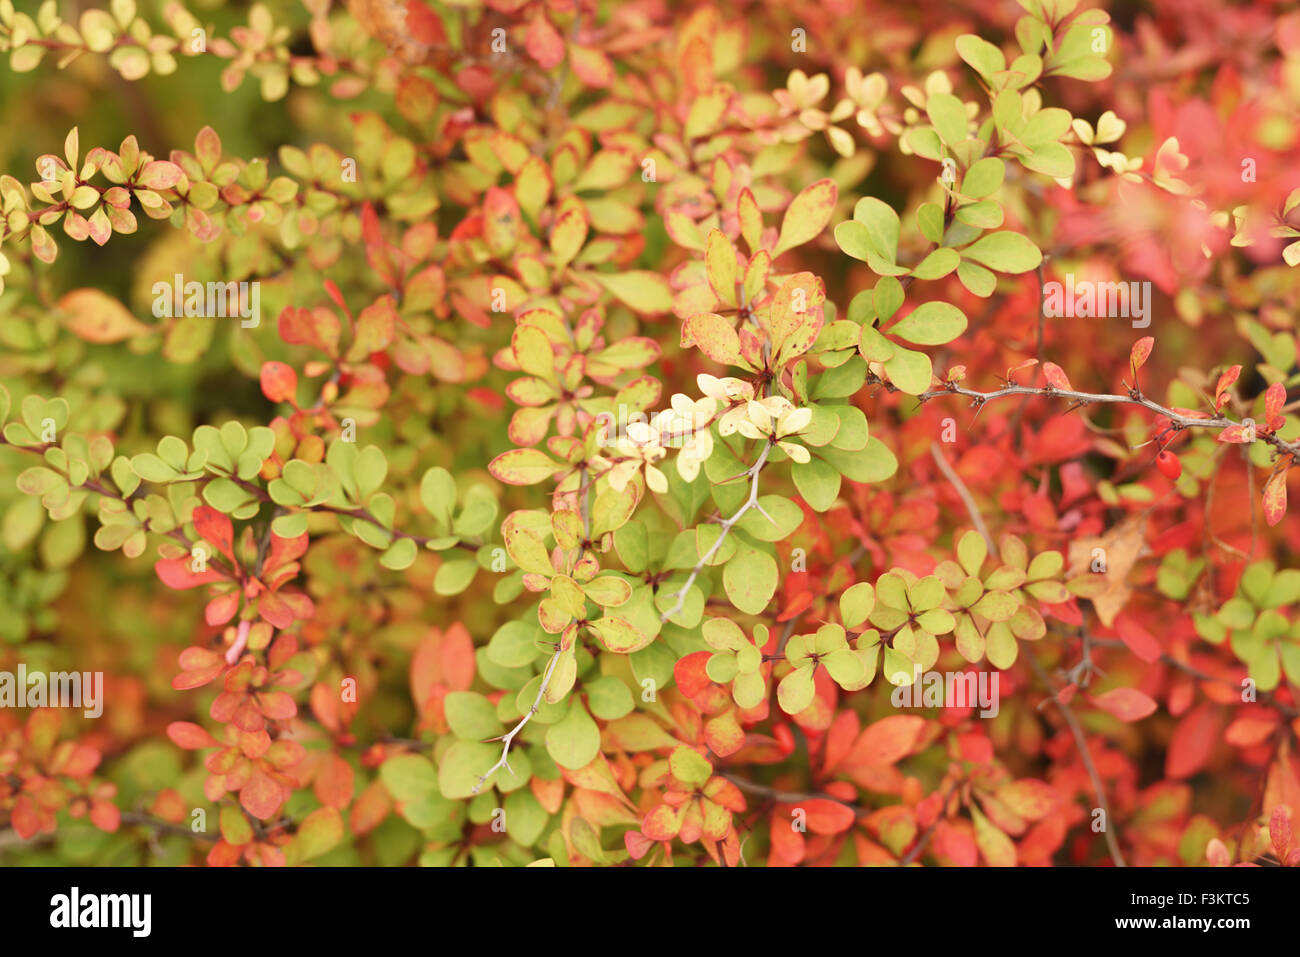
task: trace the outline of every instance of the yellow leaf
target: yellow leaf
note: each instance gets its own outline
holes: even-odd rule
[[[97,290],[88,288],[70,291],[58,301],[58,307],[63,312],[65,325],[76,335],[84,340],[95,343],[112,343],[149,333],[150,328],[134,319],[119,301]]]

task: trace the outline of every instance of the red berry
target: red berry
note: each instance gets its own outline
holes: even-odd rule
[[[1161,473],[1171,480],[1177,480],[1181,474],[1181,463],[1177,456],[1167,450],[1161,450],[1156,457],[1156,464]]]

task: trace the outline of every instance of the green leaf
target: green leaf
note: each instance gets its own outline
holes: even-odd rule
[[[485,739],[504,733],[504,727],[497,717],[495,708],[484,695],[473,692],[457,691],[447,693],[444,702],[446,720],[453,733],[459,738],[469,740]]]
[[[896,261],[901,224],[897,213],[889,205],[874,197],[864,197],[855,204],[853,221],[865,228],[864,235],[855,230],[849,232],[859,243],[865,242],[867,248],[877,256],[891,264]],[[866,256],[857,256],[841,243],[841,247],[851,255],[865,260]],[[839,242],[841,228],[849,224],[840,224],[836,230],[836,237]]]
[[[947,145],[952,146],[963,142],[967,137],[967,111],[961,100],[949,93],[936,92],[927,97],[926,112],[940,137]]]
[[[994,74],[1006,69],[1006,59],[998,47],[974,34],[963,34],[957,38],[955,45],[959,56],[977,72],[988,83]]]
[[[704,785],[712,774],[712,767],[706,759],[692,748],[685,746],[675,747],[669,757],[669,768],[674,778],[686,784],[698,787]]]
[[[295,863],[306,861],[322,855],[333,849],[342,840],[344,829],[342,818],[338,809],[333,807],[321,807],[307,815],[300,825],[290,845],[286,850],[286,860]]]
[[[478,563],[473,559],[462,559],[444,562],[439,568],[434,581],[434,591],[436,595],[448,596],[460,594],[467,588],[473,580],[478,570]]]
[[[619,678],[607,675],[590,682],[584,681],[583,690],[586,695],[588,704],[594,716],[607,721],[623,717],[633,710],[635,704],[631,691]]]
[[[452,515],[457,497],[457,491],[454,480],[448,471],[441,467],[434,467],[426,470],[420,485],[420,496],[422,504],[443,531],[450,529]]]
[[[896,350],[895,354],[883,364],[890,381],[902,391],[912,395],[919,395],[930,387],[932,376],[932,368],[929,356],[917,351],[901,348]]]
[[[960,191],[962,195],[975,199],[982,199],[996,191],[1002,185],[1005,175],[1005,165],[1002,160],[995,157],[985,157],[972,164],[964,177]]]
[[[387,568],[395,570],[403,570],[413,564],[418,554],[418,549],[414,541],[408,538],[399,538],[380,556],[380,564]]]
[[[795,715],[805,710],[812,702],[815,695],[814,666],[798,667],[780,681],[777,689],[779,705],[786,714]]]
[[[1042,262],[1042,254],[1036,245],[1022,234],[1010,231],[1001,231],[986,235],[961,251],[963,257],[1000,272],[1016,274],[1031,271]]]
[[[742,542],[732,559],[724,566],[723,579],[724,587],[728,598],[737,609],[749,614],[758,614],[767,608],[775,592],[778,582],[778,569],[776,561],[772,556]]]
[[[600,738],[599,729],[580,700],[571,700],[567,715],[557,723],[548,728],[545,739],[547,751],[557,764],[564,768],[575,770],[585,767],[595,759],[600,749]]]
[[[967,319],[961,310],[949,303],[941,301],[931,301],[922,304],[889,329],[889,333],[916,344],[925,345],[939,345],[947,343],[958,337],[966,329]]]
[[[439,789],[439,780],[438,773],[430,760],[422,755],[408,753],[389,758],[380,768],[380,778],[388,792],[394,799],[400,802],[415,801]]]
[[[829,509],[839,494],[841,479],[839,472],[832,466],[815,455],[807,464],[794,463],[791,467],[791,474],[799,494],[815,511],[823,512]]]

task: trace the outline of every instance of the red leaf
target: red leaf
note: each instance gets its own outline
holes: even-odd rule
[[[1279,860],[1285,860],[1292,837],[1291,818],[1290,808],[1286,805],[1279,804],[1272,812],[1269,825],[1270,836],[1277,856]]]
[[[121,813],[117,806],[107,800],[96,800],[92,802],[89,817],[92,824],[99,829],[107,833],[113,833],[117,831],[120,825]]]
[[[19,795],[11,812],[11,824],[18,836],[24,840],[29,839],[37,833],[39,828],[39,818],[35,804],[28,795]]]
[[[195,750],[218,746],[218,743],[207,730],[192,722],[177,721],[169,724],[167,728],[167,736],[180,747],[189,750]]]
[[[1157,703],[1146,694],[1134,688],[1116,688],[1091,698],[1094,704],[1124,722],[1133,722],[1138,721],[1152,714],[1157,709]]]
[[[1226,392],[1237,380],[1242,369],[1242,365],[1234,365],[1221,374],[1216,386],[1215,399],[1215,411],[1218,412],[1226,402]]]
[[[674,679],[677,686],[687,697],[696,697],[712,683],[705,671],[705,667],[713,652],[702,651],[687,655],[679,660],[674,667]]]
[[[1158,661],[1163,651],[1158,641],[1128,613],[1123,613],[1115,620],[1115,629],[1123,643],[1141,660],[1148,663]]]
[[[852,809],[839,802],[818,798],[803,801],[798,805],[806,811],[806,822],[809,829],[815,834],[833,835],[847,830],[854,824],[855,814]]]
[[[1208,760],[1219,737],[1220,715],[1216,708],[1209,702],[1198,705],[1181,718],[1171,738],[1166,757],[1165,777],[1179,779],[1187,778],[1200,771]]]
[[[203,539],[218,549],[221,554],[234,562],[232,521],[228,516],[209,506],[199,506],[193,510],[192,519],[196,533]]]
[[[181,559],[159,559],[155,564],[155,570],[159,578],[167,587],[178,590],[192,588],[214,582],[223,581],[224,577],[218,572],[210,568],[202,572],[193,572],[190,568],[191,560],[187,558]]]
[[[296,406],[295,397],[298,383],[296,371],[286,364],[278,361],[268,361],[263,364],[260,375],[260,385],[265,396],[273,402],[290,402]]]
[[[314,789],[317,798],[325,805],[341,809],[347,806],[352,800],[354,788],[354,771],[347,761],[337,755],[329,754],[323,759],[315,780]]]
[[[1043,363],[1043,372],[1049,385],[1056,389],[1067,391],[1074,391],[1065,373],[1057,364],[1050,362]]]
[[[407,0],[405,28],[416,41],[429,45],[444,45],[447,41],[447,37],[441,17],[420,0]]]
[[[1226,443],[1247,444],[1254,440],[1255,434],[1253,427],[1238,424],[1226,427],[1217,435],[1217,441]]]
[[[1149,335],[1138,340],[1132,347],[1130,359],[1131,370],[1136,383],[1137,372],[1145,363],[1151,352],[1154,344],[1154,338]]]

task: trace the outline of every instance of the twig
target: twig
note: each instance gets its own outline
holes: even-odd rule
[[[942,473],[953,486],[961,498],[973,523],[986,542],[988,548],[991,554],[996,551],[994,542],[973,498],[964,483],[947,461],[937,443],[932,442],[930,448],[931,454]]]
[[[1114,822],[1108,806],[1103,782],[1091,758],[1082,728],[1069,705],[1058,698],[1052,688],[1049,677],[1033,655],[1026,653],[1026,657],[1031,667],[1061,712],[1073,737],[1082,762],[1091,780],[1098,805],[1105,815],[1105,825],[1103,833],[1111,858],[1117,867],[1127,867],[1114,833]]]
[[[686,594],[694,583],[700,572],[712,559],[730,531],[750,508],[761,508],[758,504],[758,485],[759,475],[775,443],[770,440],[764,447],[757,461],[744,473],[751,478],[750,496],[731,517],[720,522],[721,533],[693,568],[684,584],[675,595],[675,602],[670,609],[661,614],[661,622],[666,622],[683,607]]]
[[[515,726],[501,738],[503,747],[500,759],[479,778],[471,793],[477,794],[488,778],[502,766],[514,773],[508,762],[508,755],[513,739],[518,735],[533,716],[537,713],[555,667],[562,652],[559,644],[551,658],[535,699],[529,710]]]
[[[1221,415],[1201,417],[1181,413],[1152,401],[1135,389],[1129,394],[1088,393],[1051,387],[1035,387],[1012,385],[990,392],[980,392],[962,387],[953,382],[942,387],[921,393],[916,398],[923,403],[942,395],[960,395],[972,399],[978,407],[993,399],[1011,396],[1037,396],[1069,399],[1080,406],[1097,403],[1104,404],[1131,404],[1140,406],[1168,419],[1175,430],[1194,428],[1223,429],[1243,424]],[[1285,454],[1300,457],[1300,442],[1287,442],[1274,434],[1260,430],[1256,437]]]

